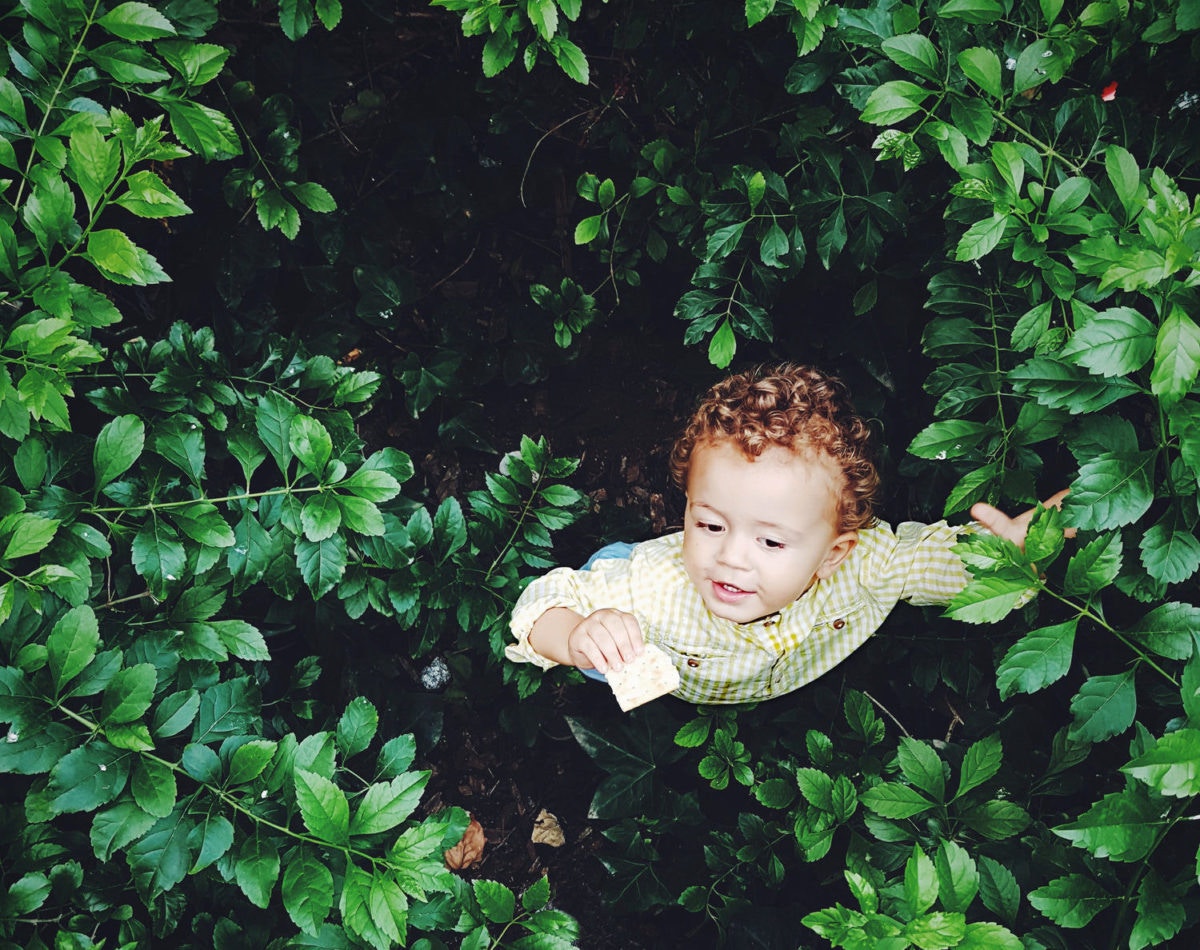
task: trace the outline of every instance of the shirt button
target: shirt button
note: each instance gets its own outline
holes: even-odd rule
[[[689,658],[687,661],[687,665],[691,668],[698,668],[700,665],[700,660],[693,658]]]
[[[839,618],[834,620],[832,624],[833,628],[839,630],[843,629],[847,623],[843,618]]]

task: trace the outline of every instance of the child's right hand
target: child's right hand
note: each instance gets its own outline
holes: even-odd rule
[[[593,612],[578,622],[569,634],[567,644],[572,664],[580,668],[594,668],[602,674],[621,669],[644,651],[644,638],[636,617],[632,614],[617,609],[603,608]]]

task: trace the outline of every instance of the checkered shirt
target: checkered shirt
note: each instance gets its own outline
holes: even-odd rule
[[[802,596],[777,613],[745,625],[712,616],[685,572],[682,553],[683,532],[637,544],[629,558],[599,560],[589,570],[555,569],[531,583],[516,603],[510,624],[517,641],[506,648],[507,659],[547,669],[557,664],[535,652],[527,641],[534,622],[550,607],[567,607],[585,616],[600,608],[622,609],[636,616],[646,640],[667,651],[681,675],[681,686],[672,694],[689,702],[710,704],[747,702],[783,695],[823,675],[861,646],[878,628],[900,599],[919,606],[947,604],[970,578],[952,548],[963,528],[945,524],[901,523],[895,531],[882,522],[858,532],[858,543],[830,578],[817,580]]]

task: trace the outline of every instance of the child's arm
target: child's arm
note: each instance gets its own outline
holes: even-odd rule
[[[991,533],[1009,540],[1023,549],[1028,526],[1036,510],[1031,509],[1015,517],[1011,517],[993,506],[981,502],[974,505],[971,510],[972,518]],[[1051,507],[1060,508],[1068,490],[1061,490],[1042,503],[1045,508]],[[1064,534],[1069,537],[1074,537],[1074,529],[1067,528]]]
[[[635,615],[617,609],[603,608],[584,616],[569,608],[555,607],[544,612],[534,623],[529,636],[529,644],[540,655],[561,664],[594,669],[603,674],[620,669],[644,651],[644,639]]]

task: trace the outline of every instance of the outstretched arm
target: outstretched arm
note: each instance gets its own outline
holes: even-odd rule
[[[980,501],[971,508],[971,517],[989,531],[998,536],[1008,539],[1023,549],[1028,526],[1036,510],[1030,509],[1015,517],[1011,517],[993,506]],[[1051,496],[1043,503],[1044,507],[1061,508],[1063,500],[1069,492],[1064,489]],[[1069,528],[1063,533],[1068,537],[1074,537],[1075,529]]]

